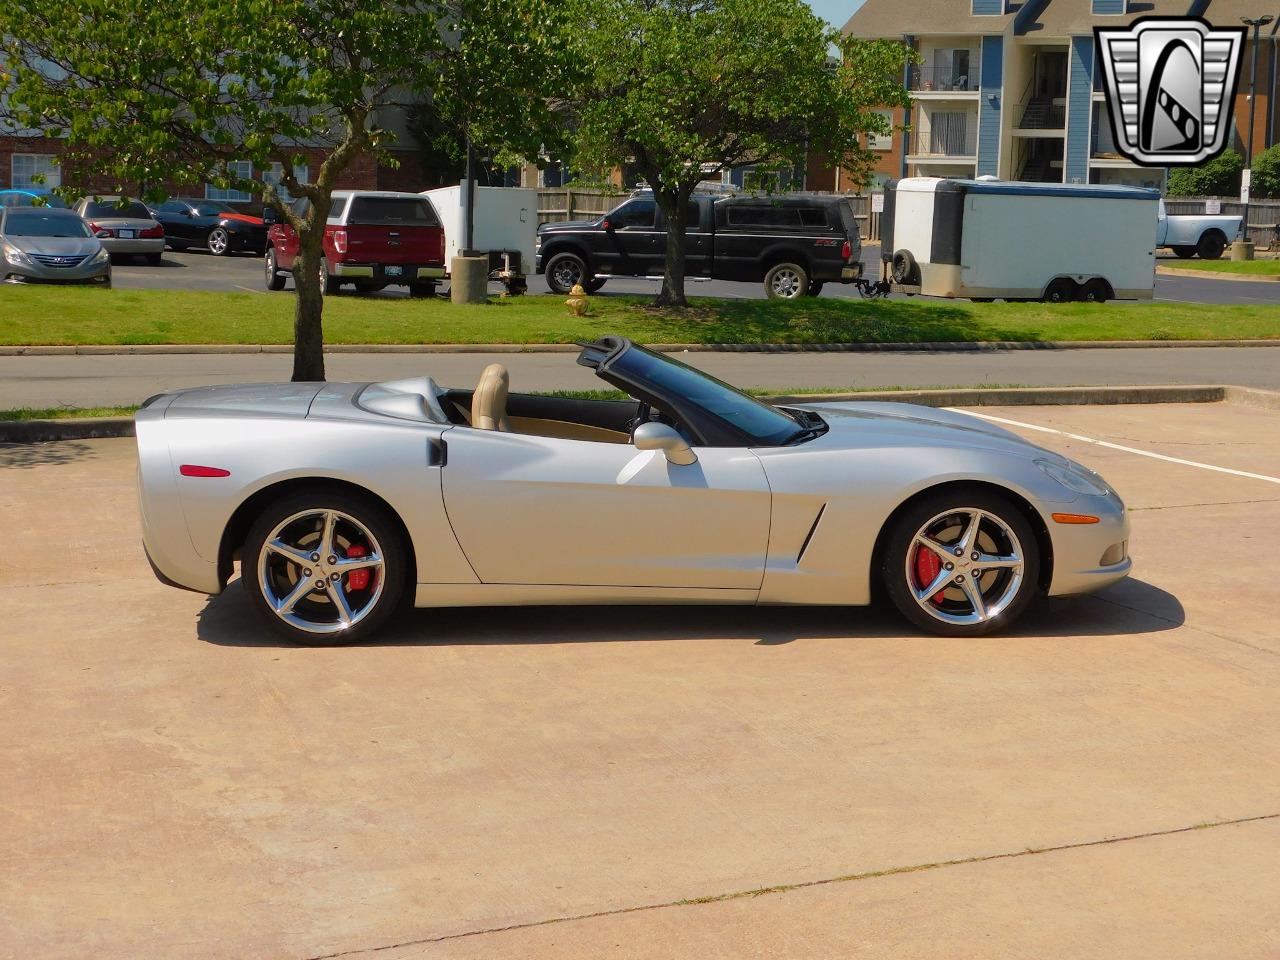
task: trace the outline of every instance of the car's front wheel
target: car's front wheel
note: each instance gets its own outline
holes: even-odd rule
[[[242,553],[241,576],[252,602],[271,629],[294,642],[311,645],[349,644],[366,638],[381,627],[400,602],[410,569],[409,550],[399,527],[385,509],[370,501],[343,493],[314,492],[285,497],[268,507],[251,527]]]
[[[590,280],[584,260],[575,253],[563,252],[550,257],[545,270],[546,279],[549,289],[556,294],[569,294],[574,285],[581,284],[586,288]]]
[[[1005,628],[1019,617],[1038,590],[1040,565],[1039,546],[1032,528],[1018,507],[1002,496],[982,490],[954,490],[922,498],[903,513],[888,532],[880,572],[886,592],[901,614],[922,630],[943,636],[964,637],[978,636]]]
[[[276,251],[274,247],[269,247],[266,251],[264,258],[265,284],[268,290],[275,291],[283,290],[286,284],[286,279],[279,271]]]
[[[207,247],[210,253],[215,256],[226,256],[231,250],[231,240],[229,232],[224,227],[217,227],[210,231],[207,240]]]

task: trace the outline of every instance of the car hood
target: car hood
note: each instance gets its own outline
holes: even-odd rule
[[[259,227],[264,226],[264,222],[261,218],[239,213],[223,213],[219,215],[219,220],[230,221],[246,224]]]
[[[45,237],[21,236],[3,238],[10,244],[29,254],[72,256],[91,256],[101,247],[97,238],[83,237]]]
[[[313,399],[325,385],[324,383],[286,383],[282,384],[242,384],[206,387],[182,391],[155,399],[172,396],[165,410],[165,419],[223,417],[267,417],[297,419],[305,418]]]
[[[1066,464],[1067,458],[1040,447],[997,425],[963,413],[905,403],[870,401],[848,402],[785,404],[818,413],[827,423],[830,430],[812,443],[852,449],[880,447],[961,447]]]

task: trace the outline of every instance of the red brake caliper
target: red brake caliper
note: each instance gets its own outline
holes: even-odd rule
[[[915,561],[915,568],[918,584],[921,589],[931,584],[941,571],[942,563],[936,553],[920,545],[917,549]],[[930,598],[936,604],[942,604],[944,597],[944,591],[940,591]]]
[[[351,571],[347,576],[347,590],[362,590],[368,587],[370,580],[370,572],[368,568]],[[346,558],[358,558],[368,556],[368,551],[365,546],[358,544],[352,544],[346,549]]]

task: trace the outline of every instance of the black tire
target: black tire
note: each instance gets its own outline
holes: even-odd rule
[[[814,280],[809,282],[807,294],[814,297],[819,296],[824,286],[824,282]]]
[[[770,267],[764,276],[763,283],[767,299],[799,299],[807,294],[809,283],[807,271],[802,265],[794,262],[780,262]]]
[[[900,249],[893,254],[891,262],[891,276],[894,282],[901,284],[917,284],[921,281],[919,267],[911,252],[905,249]]]
[[[1195,256],[1197,249],[1195,246],[1187,245],[1178,245],[1172,247],[1174,254],[1181,259],[1189,259]]]
[[[437,287],[436,283],[431,281],[424,282],[416,282],[409,285],[409,294],[411,298],[430,298],[435,296]]]
[[[593,294],[603,287],[607,283],[607,278],[601,278],[593,277],[583,283],[584,290],[589,294]]]
[[[1110,285],[1104,280],[1096,278],[1087,282],[1080,287],[1079,296],[1080,301],[1094,303],[1104,303],[1112,297],[1112,291]]]
[[[589,286],[594,280],[588,274],[586,262],[577,254],[566,251],[554,254],[547,262],[544,272],[549,289],[556,294],[569,294],[574,284],[580,284],[590,292]]]
[[[320,264],[320,276],[321,286],[324,294],[331,295],[340,293],[342,283],[341,279],[330,275],[326,259],[322,258]]]
[[[252,605],[269,629],[282,637],[300,645],[323,646],[357,643],[375,634],[402,602],[413,565],[410,548],[398,523],[384,507],[365,498],[338,491],[315,490],[287,496],[268,505],[251,526],[242,551],[241,579]],[[353,588],[349,575],[339,577],[338,584],[350,601],[358,602],[364,589],[369,609],[353,606],[360,614],[360,619],[343,629],[319,633],[293,625],[278,615],[266,594],[259,566],[265,543],[279,524],[300,513],[334,510],[361,524],[374,540],[383,558],[380,573],[371,574],[362,591]],[[314,617],[316,622],[336,621],[336,608],[327,590],[316,589],[298,601],[299,619]],[[267,573],[269,579],[281,578],[281,592],[294,582],[301,583],[301,570],[285,560],[273,559]],[[335,533],[335,556],[341,557],[353,541],[342,542],[344,529],[349,533],[357,529],[340,522]]]
[[[1210,231],[1202,235],[1196,247],[1196,251],[1200,258],[1207,260],[1215,260],[1221,257],[1227,245],[1225,236],[1217,231]]]
[[[209,253],[215,256],[228,256],[232,251],[232,239],[230,233],[224,228],[219,226],[210,231],[206,239],[206,247]]]
[[[1077,284],[1071,278],[1059,277],[1050,281],[1044,292],[1043,301],[1049,303],[1064,303],[1076,300],[1078,293]]]
[[[355,289],[361,293],[371,293],[383,290],[388,284],[388,282],[370,279],[359,279],[355,281]]]
[[[971,302],[980,303],[989,303],[994,302],[995,298],[989,297],[974,297],[970,298]]]
[[[283,290],[286,284],[286,278],[278,272],[276,253],[273,247],[268,247],[264,255],[265,286],[269,291],[278,291]]]
[[[981,488],[954,488],[920,498],[899,515],[887,531],[878,574],[888,597],[907,620],[923,631],[947,637],[974,637],[1005,629],[1015,621],[1038,594],[1041,563],[1039,543],[1025,515],[1009,498]],[[943,617],[960,617],[973,611],[972,603],[965,599],[965,588],[948,579],[935,594],[916,600],[917,583],[911,577],[918,577],[919,565],[915,535],[933,522],[944,526],[952,521],[936,519],[954,512],[957,516],[955,529],[963,536],[964,516],[974,509],[996,518],[1014,535],[1021,560],[1020,579],[1012,569],[981,571],[978,591],[985,601],[1001,602],[1001,609],[988,619],[971,623],[950,622]],[[979,533],[980,552],[1009,549],[1001,540],[1003,531],[985,519]],[[957,558],[951,561],[957,577],[965,577],[969,558]],[[939,562],[938,576],[945,575]],[[931,605],[928,613],[922,604]]]
[[[162,265],[163,257],[163,253],[153,253],[151,254],[145,254],[144,257],[146,263],[151,266],[158,266]]]

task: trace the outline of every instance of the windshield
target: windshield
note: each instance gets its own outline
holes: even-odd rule
[[[623,372],[630,380],[651,383],[662,391],[683,397],[750,437],[752,443],[778,446],[806,432],[797,422],[775,407],[768,405],[705,373],[666,356],[633,344],[612,363],[613,369]]]
[[[116,201],[91,201],[86,204],[84,212],[85,217],[104,219],[130,219],[151,220],[151,214],[144,204],[136,201],[130,202],[121,208]]]
[[[37,212],[37,207],[31,210],[9,211],[3,221],[3,233],[7,236],[85,238],[92,236],[86,223],[78,217]]]
[[[206,201],[202,201],[193,205],[197,216],[214,216],[220,213],[232,213],[237,212],[235,208],[227,204],[218,202]]]

